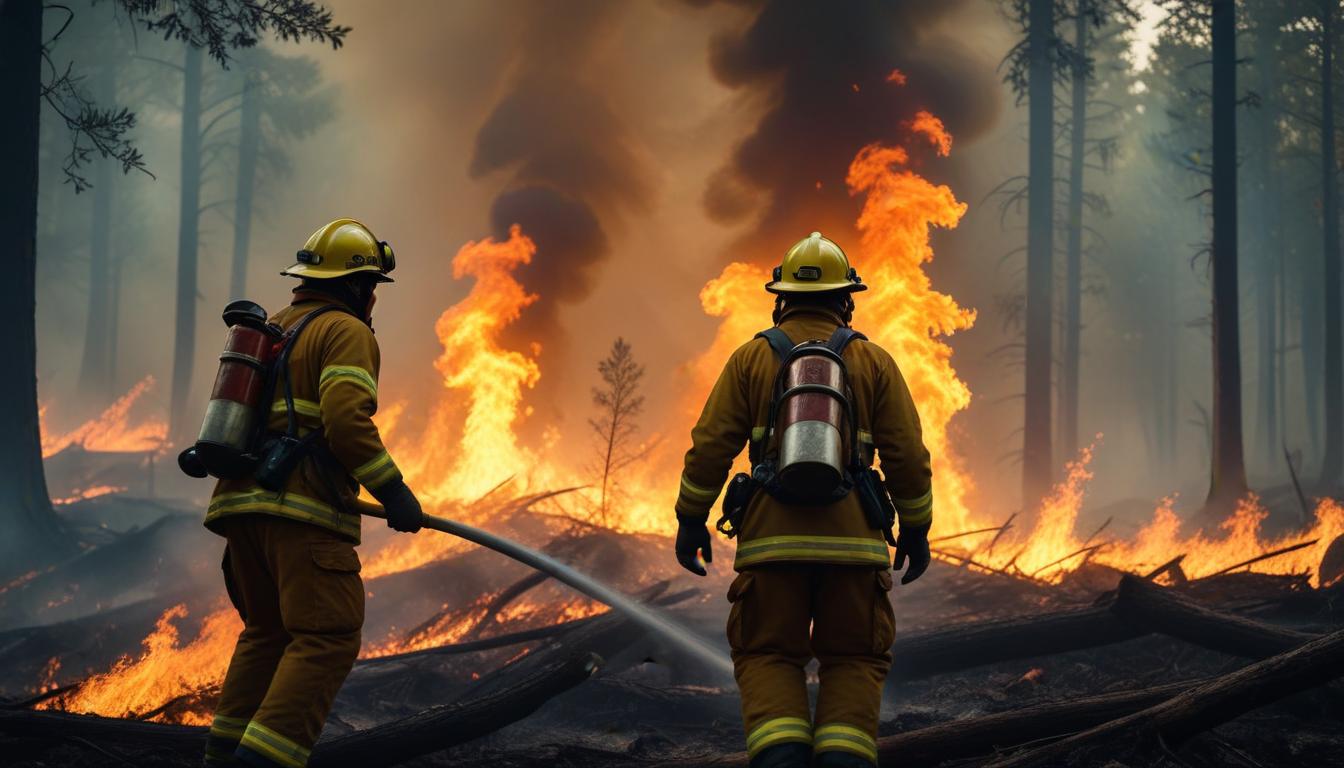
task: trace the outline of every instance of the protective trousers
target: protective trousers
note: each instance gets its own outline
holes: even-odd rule
[[[815,753],[842,750],[877,763],[876,740],[882,687],[891,664],[890,648],[894,638],[894,617],[889,598],[892,583],[890,571],[871,567],[824,564],[767,564],[740,572],[727,595],[732,604],[727,629],[741,700],[748,752],[753,758],[763,749],[790,741],[811,744]],[[819,691],[814,719],[810,715],[804,667],[814,656],[818,661]]]
[[[223,566],[228,592],[244,623],[226,675],[207,743],[206,765],[305,766],[338,691],[357,657],[364,614],[364,593],[359,560],[352,543],[327,529],[270,515],[255,514],[230,517],[219,524],[227,540]]]

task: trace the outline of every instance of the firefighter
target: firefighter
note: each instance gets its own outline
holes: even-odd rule
[[[752,768],[787,768],[813,766],[866,768],[877,763],[876,736],[882,687],[891,662],[894,616],[889,597],[892,580],[885,530],[874,528],[854,492],[820,507],[786,503],[761,490],[755,492],[737,524],[739,541],[734,566],[738,573],[727,593],[731,606],[727,627]],[[675,548],[680,565],[701,576],[712,556],[707,517],[741,448],[750,443],[753,456],[771,456],[776,438],[767,418],[781,359],[769,340],[758,335],[732,353],[692,431],[692,448],[687,452],[676,509],[679,526]],[[929,565],[928,532],[932,518],[930,458],[912,397],[891,355],[860,336],[842,348],[863,462],[871,465],[875,453],[899,523],[895,557],[898,571],[909,561],[902,584],[916,580]],[[866,289],[840,247],[815,232],[790,248],[766,289],[776,295],[775,325],[793,343],[826,339],[851,320],[854,293]],[[815,718],[810,712],[804,667],[814,657],[820,662]]]
[[[359,484],[384,505],[390,528],[411,533],[421,528],[421,507],[385,448],[372,418],[376,410],[380,352],[370,323],[375,291],[395,265],[392,249],[354,219],[338,219],[314,232],[284,275],[299,278],[291,304],[270,319],[283,328],[292,330],[303,317],[321,310],[294,338],[287,373],[293,414],[306,452],[278,493],[265,490],[252,479],[221,480],[212,495],[204,525],[227,540],[223,568],[227,590],[244,623],[231,659],[208,738],[205,765],[305,766],[335,698],[359,651],[365,597],[355,545],[360,542],[360,518],[350,505]],[[277,435],[287,432],[291,408],[278,385],[267,428]]]

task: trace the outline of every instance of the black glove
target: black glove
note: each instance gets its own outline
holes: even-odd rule
[[[679,526],[675,546],[677,560],[684,569],[703,577],[708,573],[697,556],[698,552],[703,553],[703,563],[712,563],[711,536],[706,521],[678,516]]]
[[[386,485],[371,493],[382,505],[386,514],[386,519],[389,527],[397,531],[413,533],[421,530],[423,514],[420,503],[404,480],[399,479]]]
[[[896,542],[894,570],[899,571],[905,568],[905,561],[908,556],[910,563],[901,579],[901,584],[909,584],[921,576],[929,566],[931,558],[928,537],[930,524],[916,527],[900,527]]]

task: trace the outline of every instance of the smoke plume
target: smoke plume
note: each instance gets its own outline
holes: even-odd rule
[[[592,288],[598,266],[610,256],[609,231],[624,213],[646,210],[651,193],[648,169],[640,148],[607,98],[593,58],[627,6],[610,0],[586,0],[529,6],[510,83],[480,128],[470,169],[473,176],[507,172],[511,178],[490,209],[491,224],[496,237],[506,237],[510,226],[516,224],[538,245],[535,259],[516,273],[526,289],[540,297],[508,331],[513,346],[539,341],[547,360],[563,355],[566,340],[556,321],[559,307],[586,299]],[[557,381],[548,373],[538,388],[552,391]],[[550,400],[542,390],[535,399],[544,403]]]
[[[961,0],[876,1],[830,3],[771,0],[758,6],[745,28],[716,38],[711,45],[710,63],[718,80],[766,104],[758,124],[710,181],[703,200],[708,215],[720,222],[751,220],[754,224],[733,258],[772,261],[795,239],[814,229],[837,232],[848,241],[857,208],[845,188],[844,175],[857,150],[874,141],[894,142],[909,133],[909,124],[918,109],[927,109],[941,117],[960,143],[990,129],[998,113],[1001,97],[993,63],[958,40],[949,30],[969,4]]]

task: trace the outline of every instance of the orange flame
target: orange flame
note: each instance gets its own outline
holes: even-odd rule
[[[160,451],[164,449],[167,432],[167,422],[156,418],[134,425],[130,424],[130,414],[133,407],[155,384],[154,376],[147,376],[97,417],[64,434],[51,434],[46,423],[46,405],[39,409],[42,435],[42,454],[45,459],[75,444],[89,451],[123,452],[141,452]]]
[[[1163,499],[1148,522],[1129,540],[1105,537],[1084,541],[1077,536],[1076,525],[1092,472],[1087,468],[1096,451],[1096,443],[1082,450],[1078,458],[1067,465],[1066,476],[1046,498],[1031,529],[1008,537],[993,550],[973,555],[975,562],[1049,582],[1058,582],[1086,562],[1094,562],[1124,571],[1146,573],[1184,554],[1180,569],[1191,580],[1220,573],[1235,567],[1276,574],[1311,574],[1311,584],[1319,586],[1318,566],[1331,543],[1344,533],[1344,506],[1331,499],[1318,499],[1310,526],[1303,530],[1276,537],[1263,536],[1262,525],[1268,514],[1254,493],[1241,500],[1232,515],[1220,522],[1216,534],[1188,526],[1175,511],[1175,498]],[[1245,566],[1255,557],[1307,541],[1312,544]]]
[[[945,157],[951,153],[952,137],[940,119],[928,112],[921,110],[916,115],[910,126],[912,131],[925,135],[936,148],[938,155]]]
[[[40,703],[39,708],[98,714],[111,717],[141,717],[170,703],[183,694],[208,689],[222,682],[232,647],[242,626],[232,609],[220,608],[206,617],[196,638],[185,645],[179,644],[179,630],[173,622],[186,618],[188,614],[185,605],[179,604],[164,612],[157,621],[155,629],[142,643],[143,650],[138,657],[122,657],[108,671],[90,677],[69,693]],[[175,721],[190,724],[209,724],[208,713],[193,712]]]
[[[124,492],[127,488],[123,486],[101,485],[95,485],[77,491],[70,496],[52,499],[52,504],[58,506],[67,505],[107,495]]]

